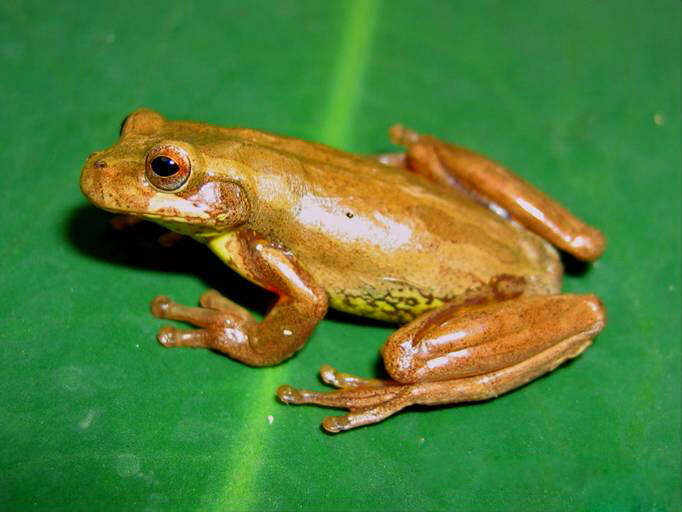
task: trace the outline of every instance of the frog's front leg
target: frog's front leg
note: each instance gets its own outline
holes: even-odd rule
[[[345,374],[343,379],[327,378],[323,380],[343,386],[340,390],[324,393],[282,386],[277,392],[283,402],[298,404],[306,403],[350,409],[347,416],[324,418],[323,427],[330,432],[336,432],[380,421],[411,404],[442,404],[489,399],[522,385],[552,370],[566,360],[578,355],[588,347],[605,324],[605,313],[602,303],[593,295],[555,295],[551,296],[523,296],[502,302],[471,306],[451,304],[418,318],[394,333],[381,349],[387,372],[393,380],[368,382],[357,386],[358,379]],[[324,367],[327,374],[333,371]]]
[[[200,347],[218,350],[239,361],[256,366],[276,364],[289,357],[301,348],[327,310],[327,297],[325,292],[301,266],[289,252],[252,233],[243,232],[230,239],[240,272],[257,284],[277,294],[279,299],[262,321],[258,322],[245,310],[214,290],[210,290],[202,295],[201,302],[202,307],[189,307],[174,303],[166,297],[157,297],[152,303],[152,312],[157,317],[189,322],[202,328],[193,330],[163,327],[158,336],[159,341],[166,347]]]

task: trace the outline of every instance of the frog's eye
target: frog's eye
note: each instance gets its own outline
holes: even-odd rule
[[[155,187],[165,191],[173,191],[178,189],[189,179],[191,168],[191,163],[187,154],[183,149],[176,146],[166,146],[168,145],[154,148],[147,154],[145,174],[147,178]]]

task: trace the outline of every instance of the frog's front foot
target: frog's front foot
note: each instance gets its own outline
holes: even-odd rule
[[[170,326],[162,327],[157,336],[158,341],[165,347],[182,347],[207,348],[219,351],[234,359],[253,366],[263,366],[276,364],[294,354],[303,344],[314,327],[326,310],[326,302],[322,303],[322,307],[309,301],[302,304],[290,298],[280,301],[261,322],[257,322],[249,312],[214,290],[209,290],[200,297],[200,307],[190,307],[176,303],[166,296],[157,296],[150,305],[152,314],[159,318],[181,321],[196,325],[199,329],[182,329]],[[301,318],[294,317],[294,313],[313,313]],[[304,308],[308,303],[314,308],[311,312]]]
[[[288,385],[284,385],[278,388],[277,395],[280,401],[289,404],[309,404],[348,409],[349,413],[343,416],[328,416],[322,421],[322,426],[327,432],[335,433],[361,426],[379,422],[411,404],[415,403],[416,397],[413,392],[414,386],[401,384],[390,380],[366,379],[349,374],[340,372],[328,365],[324,365],[320,370],[321,377],[324,382],[340,389],[328,392],[321,392],[294,388]]]
[[[150,304],[152,314],[158,318],[184,321],[205,329],[216,331],[230,327],[235,328],[242,326],[250,321],[250,315],[246,310],[228,299],[215,290],[206,290],[199,300],[201,307],[189,307],[173,302],[168,296],[157,296]],[[197,341],[204,341],[201,336],[195,335],[188,336],[192,333],[197,333],[197,330],[183,330],[168,326],[164,326],[159,332],[157,336],[160,343],[167,347],[176,346],[185,346],[215,348],[211,345],[196,344]],[[188,343],[194,338],[195,343]]]
[[[247,311],[221,295],[216,290],[209,290],[203,294],[200,300],[201,307],[189,307],[176,303],[166,296],[157,296],[150,305],[152,314],[158,318],[182,321],[195,325],[200,329],[182,329],[170,326],[163,326],[157,334],[158,341],[165,347],[181,347],[208,348],[218,350],[240,360],[257,364],[253,359],[251,352],[253,352],[248,342],[254,323]]]

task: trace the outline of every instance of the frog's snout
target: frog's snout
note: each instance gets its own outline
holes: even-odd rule
[[[94,204],[101,207],[105,207],[104,202],[103,182],[106,180],[102,174],[109,167],[105,156],[105,151],[98,151],[90,154],[87,158],[81,173],[80,182],[81,191]]]

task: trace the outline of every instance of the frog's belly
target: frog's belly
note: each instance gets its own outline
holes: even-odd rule
[[[405,323],[428,311],[434,310],[450,299],[446,297],[438,297],[413,287],[406,286],[395,289],[381,291],[370,288],[365,289],[339,291],[335,290],[328,291],[330,307],[355,315],[396,323]]]
[[[405,323],[448,302],[476,303],[508,299],[524,293],[545,294],[557,293],[560,287],[562,270],[556,249],[537,237],[524,232],[529,245],[514,257],[502,258],[468,245],[449,245],[441,240],[440,250],[427,252],[410,249],[390,255],[359,251],[357,247],[352,257],[337,250],[333,261],[309,260],[309,270],[327,292],[330,306],[335,309],[361,316],[397,323]]]

